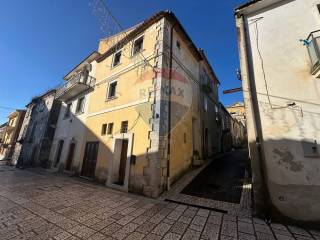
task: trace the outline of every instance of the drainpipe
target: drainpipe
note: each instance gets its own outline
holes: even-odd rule
[[[170,166],[171,146],[171,101],[171,93],[172,79],[172,75],[173,55],[173,35],[174,27],[176,26],[176,22],[171,26],[170,33],[170,50],[169,69],[169,79],[168,88],[169,88],[168,95],[169,93],[168,100],[168,134],[167,139],[168,137],[167,148],[167,181],[166,185],[167,187],[167,191],[170,190]]]

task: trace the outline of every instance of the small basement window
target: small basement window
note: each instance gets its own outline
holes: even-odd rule
[[[121,51],[117,51],[119,52],[115,53],[113,60],[113,62],[112,66],[114,67],[120,64],[121,56]]]
[[[117,81],[114,81],[109,83],[108,94],[107,98],[109,99],[117,97],[116,96],[116,91],[117,85]]]
[[[133,55],[134,55],[142,51],[143,49],[143,36],[140,37],[134,41],[133,48],[132,56]]]

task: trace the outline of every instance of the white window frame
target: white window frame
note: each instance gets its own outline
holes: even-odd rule
[[[116,51],[113,55],[112,64],[112,68],[119,66],[121,64],[122,50],[121,48],[120,50]],[[115,64],[114,60],[115,62],[115,56],[119,53],[120,53],[120,56],[119,63],[115,65]]]
[[[134,56],[135,56],[144,50],[144,37],[145,37],[144,35],[140,35],[140,36],[134,39],[132,46],[132,51],[131,55]],[[140,39],[141,37],[143,40],[141,50],[138,52],[134,53],[134,48],[136,41]]]
[[[81,96],[83,97],[80,97],[77,99],[76,109],[75,110],[75,114],[79,115],[80,114],[84,113],[86,99],[85,96]],[[81,100],[83,98],[83,101],[81,109],[78,111],[77,111],[80,98]]]
[[[107,94],[107,100],[109,100],[113,99],[117,97],[116,94],[117,92],[118,80],[113,80],[109,82],[108,81]],[[114,96],[110,96],[110,85],[114,83],[116,83],[115,93]]]

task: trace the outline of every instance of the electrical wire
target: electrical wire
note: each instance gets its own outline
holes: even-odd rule
[[[261,67],[263,75],[264,82],[265,84],[266,94],[270,108],[273,109],[285,109],[283,108],[299,109],[301,113],[301,117],[303,117],[303,112],[302,107],[298,106],[295,102],[289,103],[288,103],[284,106],[274,107],[274,106],[271,101],[269,91],[267,79],[264,64],[264,60],[261,53],[259,43],[259,36],[258,21],[262,19],[263,18],[261,18],[254,20],[256,39],[256,46],[257,50],[261,65]]]

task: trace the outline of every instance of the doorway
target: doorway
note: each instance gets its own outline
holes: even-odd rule
[[[114,183],[119,185],[123,185],[124,184],[126,169],[127,156],[128,144],[128,139],[122,139],[124,140],[120,140],[121,153],[120,156],[120,162],[119,166],[118,181],[117,179]]]
[[[83,162],[81,174],[81,176],[93,179],[95,175],[95,171],[97,158],[99,145],[99,142],[87,142],[86,145]]]
[[[58,149],[55,161],[54,167],[57,167],[60,161],[62,151],[64,142],[64,140],[60,140],[58,144]]]
[[[68,157],[67,158],[66,163],[65,170],[70,171],[71,169],[72,164],[73,160],[75,147],[75,143],[71,143],[69,147]]]
[[[128,191],[129,180],[130,170],[130,162],[132,150],[133,142],[133,133],[125,133],[123,134],[119,134],[114,136],[113,149],[113,157],[110,162],[110,166],[109,170],[108,179],[106,184],[107,186],[115,188],[119,190]]]

